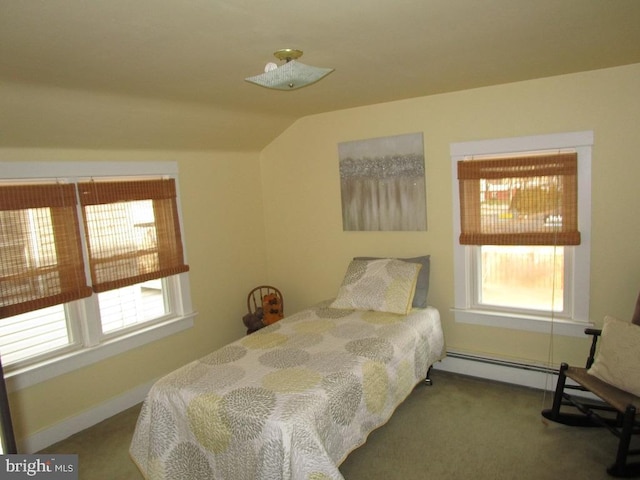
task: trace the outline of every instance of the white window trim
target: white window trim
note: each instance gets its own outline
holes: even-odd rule
[[[570,336],[584,336],[584,328],[594,325],[589,320],[591,201],[591,167],[593,139],[593,131],[575,132],[455,143],[450,145],[453,191],[453,238],[454,260],[454,317],[456,322]],[[460,229],[460,210],[459,187],[457,177],[457,161],[483,155],[494,155],[545,150],[568,149],[575,149],[578,155],[578,223],[581,234],[581,244],[574,247],[573,268],[574,303],[571,309],[574,316],[570,319],[559,318],[549,315],[518,315],[502,312],[472,309],[471,305],[472,293],[470,289],[471,256],[469,249],[459,243]]]
[[[5,374],[8,392],[16,391],[87,366],[174,334],[192,327],[197,313],[192,308],[188,271],[166,280],[175,282],[179,292],[178,299],[174,299],[176,316],[164,321],[154,323],[130,333],[106,340],[94,345],[85,345],[81,348]],[[178,170],[176,162],[0,162],[1,180],[97,177],[157,176],[163,175],[177,178]],[[82,301],[68,303],[69,308],[84,309]],[[179,185],[176,181],[178,211],[181,212]],[[184,232],[181,213],[179,214],[180,230]],[[186,260],[186,246],[182,245]]]

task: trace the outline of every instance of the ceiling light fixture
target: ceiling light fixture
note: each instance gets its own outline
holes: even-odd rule
[[[292,90],[300,88],[316,82],[335,70],[331,68],[323,68],[306,65],[296,61],[304,53],[300,50],[292,49],[282,49],[274,52],[274,56],[280,60],[285,61],[284,65],[278,66],[270,61],[265,67],[265,73],[259,75],[246,78],[246,81],[268,88],[282,90]]]

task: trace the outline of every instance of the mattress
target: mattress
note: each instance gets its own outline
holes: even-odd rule
[[[439,313],[435,308],[414,309],[406,316],[379,312],[332,309],[326,301],[300,312],[230,344],[169,374],[155,383],[143,404],[130,448],[131,455],[146,479],[225,479],[229,480],[260,479],[343,479],[338,467],[351,451],[364,443],[369,433],[387,422],[396,408],[426,376],[430,366],[444,356],[444,342]]]

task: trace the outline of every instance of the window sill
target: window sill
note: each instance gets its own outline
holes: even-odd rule
[[[192,327],[197,311],[192,313],[157,324],[141,330],[109,340],[93,347],[83,348],[43,362],[11,372],[5,374],[8,392],[20,390],[34,385],[41,382],[50,380],[58,376],[84,367],[174,334]]]
[[[584,329],[595,326],[590,322],[583,322],[558,318],[552,319],[548,317],[529,315],[521,315],[509,313],[467,309],[459,309],[453,308],[455,322],[461,323],[504,328],[539,333],[554,334],[565,336],[584,337]]]

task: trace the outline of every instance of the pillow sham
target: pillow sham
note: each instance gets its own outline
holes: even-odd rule
[[[610,316],[604,318],[604,323],[599,343],[599,348],[595,360],[588,373],[620,389],[640,397],[640,326],[619,320]]]
[[[426,255],[410,258],[398,258],[398,260],[407,262],[420,264],[422,266],[418,275],[414,298],[413,297],[412,306],[416,308],[425,308],[428,306],[427,299],[429,287],[430,273],[430,255]],[[380,257],[355,257],[354,260],[375,260],[380,259]]]
[[[421,264],[400,261],[395,259],[380,259],[376,260],[351,260],[336,299],[332,302],[331,307],[341,309],[369,310],[401,314],[407,314],[411,310],[412,302],[415,292],[418,274],[421,268]]]

